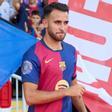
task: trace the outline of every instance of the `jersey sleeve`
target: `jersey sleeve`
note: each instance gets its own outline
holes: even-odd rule
[[[38,58],[35,53],[35,46],[34,46],[30,48],[25,54],[23,58],[21,70],[22,75],[21,73],[22,79],[23,84],[25,82],[29,82],[37,84],[39,80],[40,68],[40,64]]]

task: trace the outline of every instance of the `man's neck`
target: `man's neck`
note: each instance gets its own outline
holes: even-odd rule
[[[58,50],[62,50],[62,48],[61,41],[56,41],[46,36],[43,38],[43,39],[46,45],[51,49],[55,51]]]

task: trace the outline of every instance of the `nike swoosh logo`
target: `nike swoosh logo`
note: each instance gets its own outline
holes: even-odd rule
[[[46,64],[52,61],[53,59],[52,57],[51,59],[45,60],[45,62]]]

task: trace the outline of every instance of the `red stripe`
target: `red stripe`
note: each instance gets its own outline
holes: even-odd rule
[[[59,0],[48,0],[49,3],[56,2]]]
[[[89,61],[89,62],[93,62],[94,63],[100,64],[105,66],[107,66],[112,68],[112,58],[110,60],[107,60],[107,61],[100,61],[100,60],[98,60],[82,55],[82,59]],[[108,85],[112,85],[112,69],[111,70],[109,74],[110,74],[108,79],[108,82],[105,82],[105,81],[98,81],[98,82],[96,82],[96,84],[93,84],[93,85],[99,85],[99,84],[101,85],[101,87],[105,88],[110,93],[110,91],[111,89],[109,89],[111,86]],[[81,69],[80,70],[78,69],[79,72],[82,72],[80,71]],[[112,94],[112,91],[111,94]],[[98,83],[100,83],[98,84]],[[83,71],[83,70],[82,70]],[[96,86],[97,87],[97,86]]]
[[[112,68],[109,76],[108,84],[110,85],[111,88],[112,82]]]
[[[106,103],[97,96],[97,95],[90,92],[87,93],[87,91],[85,95],[84,93],[84,100],[87,106],[90,110],[90,112],[111,112],[112,110],[112,106],[110,106],[110,105]]]
[[[112,67],[112,59],[110,59],[106,61],[101,61],[87,56],[81,55],[82,57],[82,59],[95,63],[100,64],[105,66]]]
[[[83,72],[82,68],[78,66],[76,67],[76,71]]]
[[[68,33],[75,35],[78,39],[79,38],[93,42],[97,43],[102,45],[105,44],[106,40],[105,37],[101,36],[88,32],[78,29],[70,27],[68,29]]]
[[[98,8],[96,12],[94,12],[84,9],[84,5],[86,0],[69,0],[69,3],[68,4],[70,8],[70,10],[85,14],[86,15],[87,15],[97,18],[110,22],[112,22],[112,5],[109,4],[101,1],[99,3]]]

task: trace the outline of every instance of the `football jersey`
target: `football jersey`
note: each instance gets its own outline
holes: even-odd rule
[[[57,50],[55,51],[51,49],[47,46],[43,40],[42,40],[38,42],[32,47],[31,47],[25,55],[23,60],[22,71],[22,82],[29,82],[37,84],[39,90],[48,91],[54,91],[60,89],[62,85],[66,87],[68,87],[70,86],[73,79],[76,78],[76,52],[75,48],[71,45],[62,41],[61,43],[62,45],[62,50]],[[39,105],[34,105],[29,107],[29,111],[27,112],[51,112],[52,109],[52,112],[72,112],[72,104],[71,97],[65,97],[63,98],[50,103],[47,103]]]

